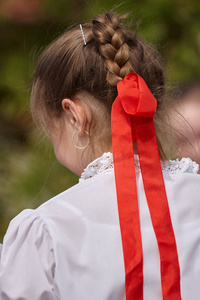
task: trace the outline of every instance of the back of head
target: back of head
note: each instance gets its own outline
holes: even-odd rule
[[[170,150],[173,156],[180,158],[185,157],[189,157],[196,162],[200,163],[200,125],[199,121],[200,113],[200,81],[195,81],[190,83],[182,85],[175,89],[172,94],[170,98],[165,100],[161,113],[162,117],[162,121],[166,123],[167,128],[166,133],[166,145],[163,146],[166,148],[172,148],[164,150],[166,152]]]
[[[81,93],[86,93],[90,95],[93,102],[100,104],[110,117],[111,107],[113,102],[117,95],[117,90],[116,86],[119,81],[132,71],[143,77],[157,101],[161,101],[165,91],[163,70],[158,59],[159,56],[156,50],[136,34],[121,24],[124,17],[120,16],[113,12],[108,12],[93,18],[93,22],[82,25],[86,43],[85,46],[80,26],[76,26],[67,31],[49,46],[43,53],[39,59],[35,73],[32,91],[31,104],[34,119],[41,124],[47,132],[50,131],[52,117],[59,117],[62,112],[62,107],[61,102],[66,97],[72,99]]]
[[[198,79],[197,81],[193,81],[186,84],[183,84],[177,87],[173,92],[169,100],[170,100],[170,105],[176,106],[177,105],[184,101],[188,101],[188,99],[192,97],[197,99],[199,99],[200,89],[200,82]],[[196,100],[198,101],[200,100]]]

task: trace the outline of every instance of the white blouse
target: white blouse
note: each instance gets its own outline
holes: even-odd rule
[[[78,184],[48,201],[35,210],[26,209],[11,221],[1,248],[0,269],[0,299],[7,300],[125,300],[125,275],[116,194],[113,162],[111,153],[105,153],[102,157],[94,161],[85,169]],[[198,165],[187,157],[179,161],[170,161],[162,164],[171,217],[177,244],[181,275],[181,291],[183,300],[200,300],[200,175],[198,175]],[[136,158],[136,172],[143,248],[144,262],[143,268],[144,274],[144,300],[162,300],[161,290],[159,256],[155,235],[153,230],[145,195],[137,155]]]

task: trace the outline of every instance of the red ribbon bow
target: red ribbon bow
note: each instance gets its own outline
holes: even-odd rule
[[[130,73],[122,80],[117,85],[118,95],[113,104],[111,117],[112,140],[114,164],[119,216],[123,248],[125,269],[126,300],[143,300],[143,259],[141,235],[136,181],[134,160],[133,141],[136,141],[145,192],[151,218],[159,249],[161,270],[162,292],[164,300],[181,300],[180,287],[180,271],[176,243],[171,221],[158,150],[155,130],[153,120],[153,116],[156,111],[157,102],[144,81],[140,76],[135,73]]]

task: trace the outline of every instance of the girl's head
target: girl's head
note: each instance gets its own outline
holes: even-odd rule
[[[44,129],[54,143],[56,136],[58,148],[58,136],[62,137],[66,128],[63,120],[72,118],[70,124],[67,128],[69,132],[68,138],[68,149],[64,150],[69,153],[70,145],[72,146],[72,139],[69,135],[76,129],[79,132],[76,134],[77,144],[87,143],[88,136],[85,132],[86,130],[89,134],[90,143],[87,149],[96,156],[103,152],[111,149],[110,115],[111,111],[111,106],[117,95],[117,83],[129,73],[133,71],[140,75],[145,81],[159,103],[164,94],[164,77],[162,68],[158,59],[158,54],[156,50],[135,33],[124,27],[121,23],[123,18],[112,12],[95,16],[91,24],[82,24],[86,44],[85,46],[80,26],[78,25],[67,31],[49,46],[43,53],[39,59],[35,74],[32,91],[31,102],[33,117]],[[77,124],[77,113],[83,110],[83,116],[80,117]],[[71,128],[73,124],[76,120],[75,128]]]
[[[164,106],[165,118],[163,118],[171,130],[169,130],[168,135],[166,140],[170,140],[173,141],[173,151],[175,156],[179,158],[185,157],[189,157],[193,160],[200,164],[200,121],[199,123],[200,115],[200,82],[197,81],[181,86],[174,91],[170,99],[167,100]]]

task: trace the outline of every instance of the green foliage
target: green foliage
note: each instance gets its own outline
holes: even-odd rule
[[[57,194],[67,189],[78,182],[78,177],[62,166],[55,160],[50,144],[46,140],[46,144],[44,141],[39,143],[32,141],[24,145],[15,139],[8,139],[4,137],[0,139],[2,147],[0,149],[0,158],[1,162],[0,169],[1,174],[0,181],[0,217],[1,223],[0,232],[0,236],[3,236],[10,220],[23,209],[28,208],[36,208],[45,201],[51,198]]]
[[[32,22],[15,22],[7,17],[0,16],[1,45],[0,50],[0,159],[0,237],[2,238],[10,220],[24,208],[33,208],[77,182],[78,178],[56,162],[53,157],[50,145],[45,141],[37,142],[32,132],[32,123],[29,108],[29,89],[36,58],[43,48],[71,24],[91,21],[94,15],[113,9],[121,14],[130,12],[129,21],[133,30],[138,30],[140,35],[158,47],[163,56],[168,83],[184,82],[200,78],[200,9],[199,0],[143,0],[139,1],[133,0],[122,1],[106,0],[96,1],[86,0],[41,0],[42,6],[42,19]]]

